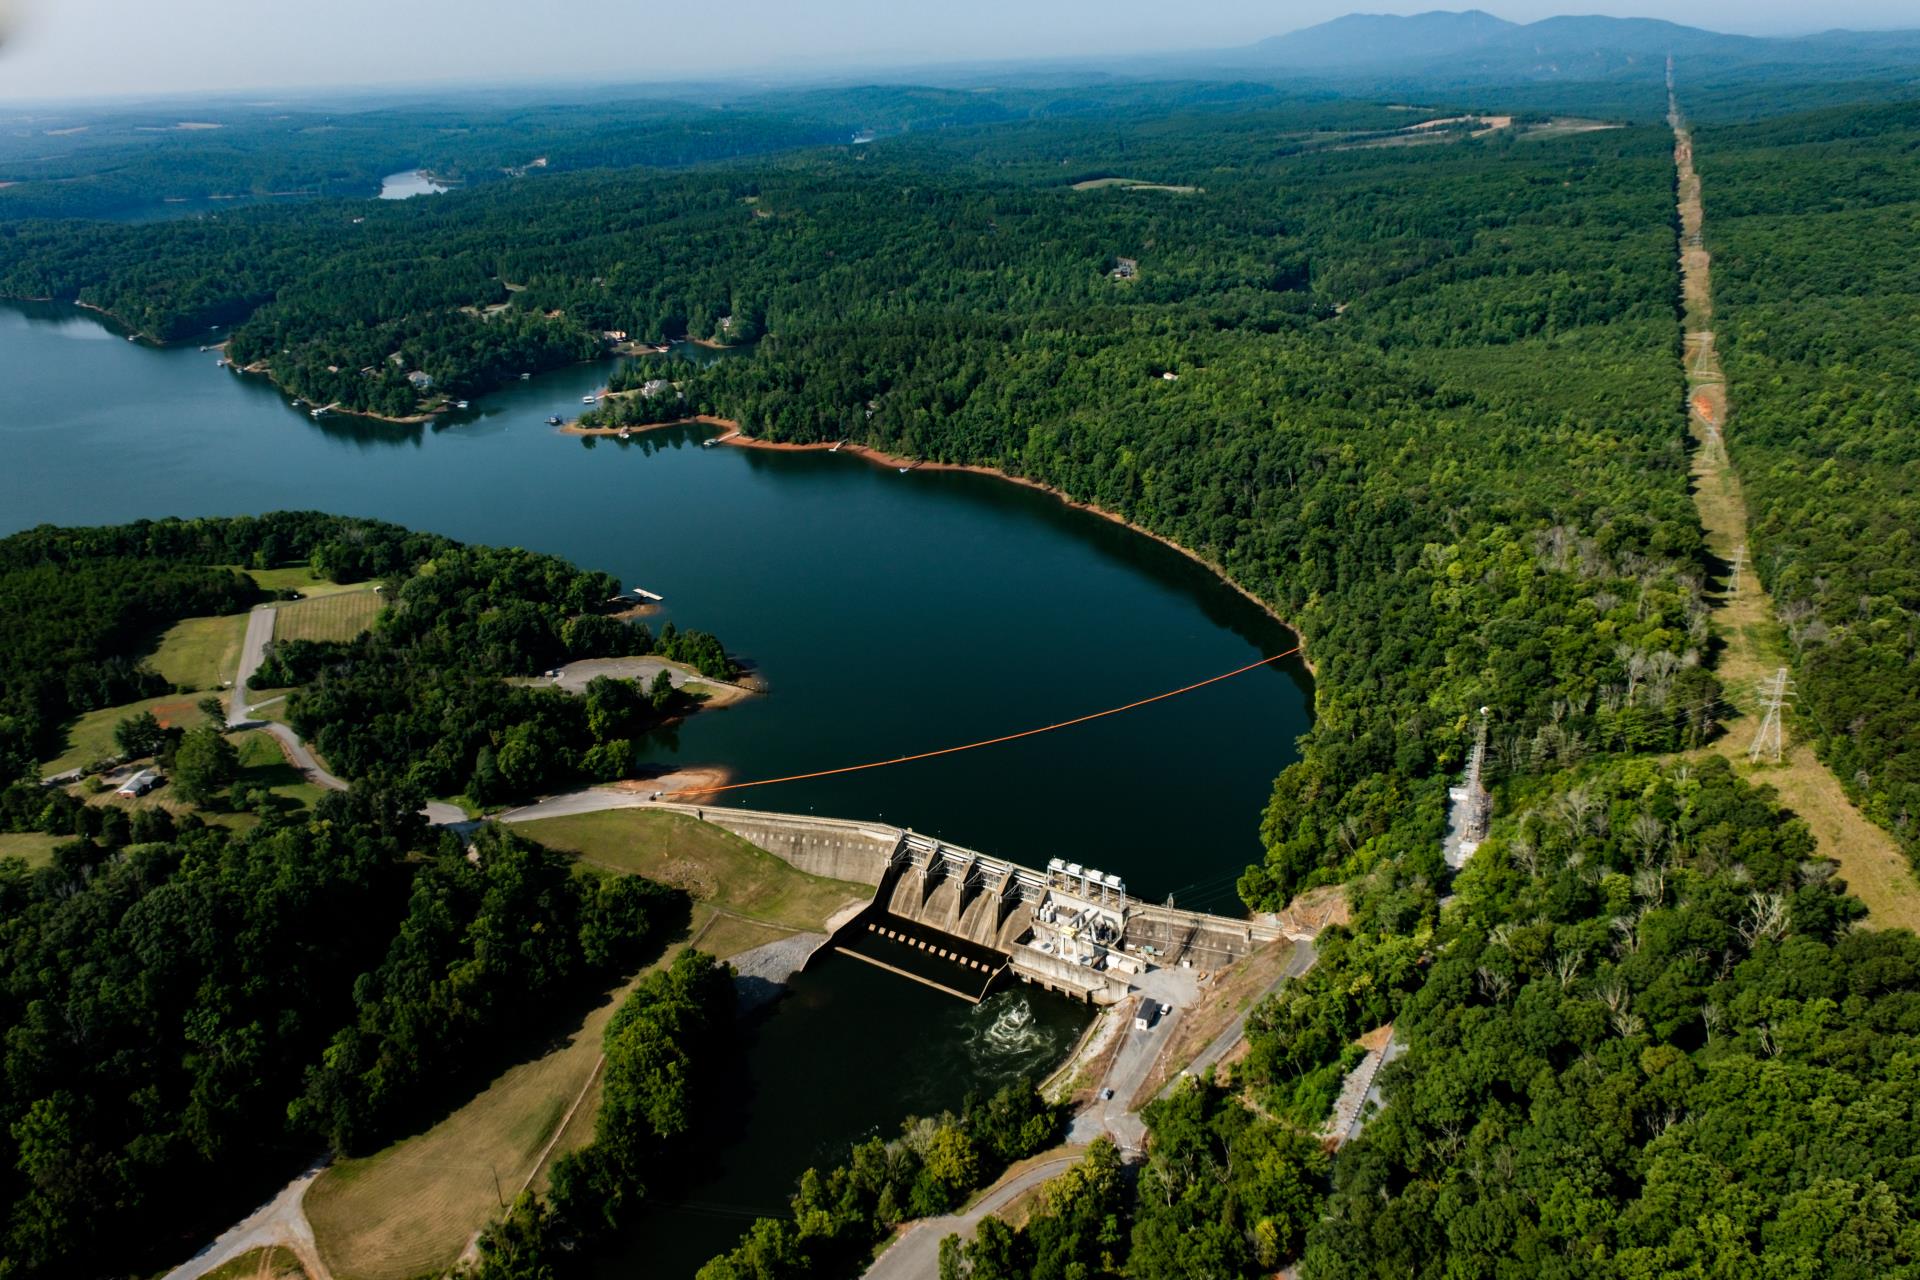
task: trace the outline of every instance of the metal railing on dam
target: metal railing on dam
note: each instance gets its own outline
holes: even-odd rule
[[[1125,997],[1134,977],[1150,968],[1177,965],[1217,971],[1266,943],[1313,938],[1319,926],[1283,915],[1234,919],[1131,898],[1120,880],[1057,858],[1043,871],[886,824],[764,811],[660,802],[648,807],[679,812],[723,828],[807,873],[874,886],[869,908],[844,926],[831,945],[866,959],[861,939],[935,936],[952,941],[950,946],[916,947],[916,960],[929,951],[979,972],[978,956],[990,953],[1005,957],[1007,975],[1106,1004]],[[985,994],[974,980],[939,982],[913,971],[919,967],[889,963],[885,966],[944,990]]]

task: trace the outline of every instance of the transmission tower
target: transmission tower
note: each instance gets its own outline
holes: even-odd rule
[[[1782,755],[1782,711],[1787,699],[1788,671],[1782,666],[1771,680],[1760,687],[1760,694],[1766,714],[1749,751],[1749,763],[1759,763],[1763,757],[1773,763],[1779,763]]]
[[[1738,597],[1742,572],[1746,554],[1746,547],[1742,543],[1734,550],[1730,565],[1730,596]]]
[[[1482,707],[1479,715],[1475,743],[1471,754],[1465,789],[1466,797],[1465,831],[1468,839],[1476,842],[1485,839],[1490,822],[1491,810],[1491,796],[1484,784],[1483,775],[1489,728],[1488,708]]]

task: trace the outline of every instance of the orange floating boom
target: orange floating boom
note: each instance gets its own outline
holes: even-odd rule
[[[876,761],[786,776],[700,788],[686,788],[666,793],[663,798],[710,795],[735,790],[841,775],[919,761],[1005,743],[1072,727],[1180,696],[1232,678],[1300,653],[1300,645],[1229,671],[1182,687],[1071,719],[984,740]]]

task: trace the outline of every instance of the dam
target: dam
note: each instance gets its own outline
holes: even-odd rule
[[[1312,939],[1318,923],[1280,913],[1249,919],[1195,912],[1131,897],[1121,877],[1057,856],[1044,868],[1029,867],[887,824],[730,808],[657,802],[646,807],[679,812],[721,827],[807,873],[874,886],[873,897],[820,948],[851,956],[976,1003],[1004,982],[1028,983],[1101,1005],[1118,1003],[1133,989],[1134,979],[1152,969],[1173,966],[1216,972],[1268,942]]]

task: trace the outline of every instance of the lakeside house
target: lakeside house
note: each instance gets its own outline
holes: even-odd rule
[[[406,375],[408,382],[418,391],[426,391],[432,388],[434,381],[431,375],[419,370],[413,370]]]

